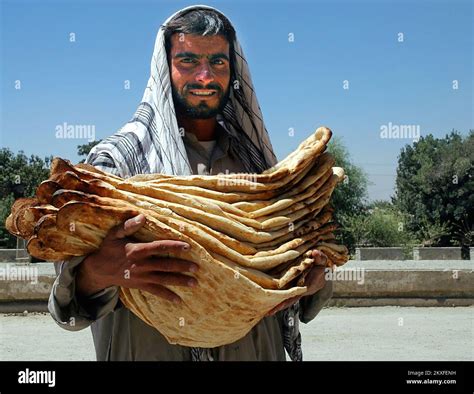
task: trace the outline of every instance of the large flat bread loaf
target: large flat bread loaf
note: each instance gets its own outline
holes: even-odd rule
[[[170,343],[198,347],[215,347],[234,342],[244,336],[273,308],[281,302],[305,292],[304,277],[315,264],[311,251],[318,248],[328,256],[328,267],[343,265],[348,259],[348,249],[336,243],[334,232],[338,226],[332,220],[334,209],[329,203],[333,190],[344,177],[343,169],[334,166],[334,159],[325,150],[331,136],[330,129],[322,127],[301,144],[292,154],[262,174],[231,174],[212,176],[173,176],[158,174],[144,174],[125,179],[105,173],[87,164],[74,165],[59,158],[53,160],[50,177],[37,188],[36,197],[16,200],[5,224],[12,234],[28,240],[27,247],[31,256],[50,261],[59,261],[89,254],[97,250],[110,229],[139,214],[145,215],[146,223],[133,237],[142,242],[169,239],[185,241],[192,246],[189,252],[176,252],[169,256],[191,260],[200,265],[200,270],[194,275],[200,284],[194,288],[167,286],[184,300],[179,306],[142,290],[121,288],[120,297],[125,306],[145,322],[160,331]]]

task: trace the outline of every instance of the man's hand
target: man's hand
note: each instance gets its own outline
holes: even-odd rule
[[[79,296],[88,296],[110,286],[118,286],[143,290],[178,304],[181,300],[179,296],[165,287],[166,285],[185,286],[197,286],[197,280],[183,273],[195,272],[199,269],[198,265],[192,262],[173,258],[163,257],[174,251],[181,250],[189,250],[190,245],[184,242],[171,240],[163,240],[146,243],[133,243],[129,238],[145,224],[145,218],[142,214],[126,221],[121,225],[111,230],[102,243],[100,248],[94,253],[90,255],[79,265],[78,274],[76,280]]]
[[[299,296],[293,297],[281,303],[267,313],[266,316],[270,316],[276,313],[289,307],[299,301],[302,297],[312,295],[323,288],[326,283],[325,275],[325,271],[327,260],[327,256],[319,250],[313,250],[312,255],[315,261],[316,266],[313,266],[306,276],[304,285],[307,287],[307,292]]]

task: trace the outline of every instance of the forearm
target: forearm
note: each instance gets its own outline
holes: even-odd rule
[[[77,285],[77,273],[83,261],[83,257],[77,257],[69,261],[60,263],[56,266],[58,276],[53,285],[49,300],[48,307],[51,315],[58,325],[67,330],[77,331],[87,327],[96,320],[113,311],[116,307],[118,300],[118,287],[112,287],[99,289],[88,296],[85,295],[79,296]],[[89,287],[89,291],[97,290]]]
[[[94,276],[93,272],[90,271],[89,266],[94,256],[89,256],[78,266],[76,274],[76,295],[80,298],[88,297],[108,287],[107,285]]]
[[[300,301],[301,312],[300,316],[300,320],[305,323],[307,323],[316,317],[321,310],[327,303],[331,298],[333,294],[333,282],[330,280],[326,282],[324,287],[316,293],[310,296],[303,297]]]

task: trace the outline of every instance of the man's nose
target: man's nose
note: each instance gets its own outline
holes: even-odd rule
[[[196,75],[196,80],[204,85],[208,84],[214,80],[214,76],[210,67],[208,63],[204,62],[200,67]]]

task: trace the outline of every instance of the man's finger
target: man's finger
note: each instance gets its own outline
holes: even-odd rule
[[[197,280],[192,277],[180,274],[167,273],[157,272],[152,273],[148,273],[145,279],[153,284],[165,285],[167,286],[171,285],[174,286],[197,287]]]
[[[281,311],[282,310],[286,309],[292,305],[293,305],[293,303],[285,302],[284,303],[271,310],[272,311],[268,312],[266,316],[271,316]]]
[[[313,266],[309,272],[306,279],[307,279],[308,282],[310,282],[316,278],[321,276],[325,277],[324,276],[326,272],[326,267],[322,266]]]
[[[145,259],[154,256],[166,256],[170,253],[175,252],[186,250],[189,250],[190,246],[186,243],[181,241],[169,240],[159,240],[145,243],[129,243],[125,246],[127,258],[132,260],[136,260]]]
[[[172,272],[184,273],[185,272],[197,272],[199,269],[199,265],[193,262],[179,259],[169,258],[150,258],[147,262],[146,268],[153,271]]]
[[[306,278],[305,283],[308,289],[308,294],[313,294],[321,289],[325,286],[326,280],[325,276],[326,272],[326,268],[323,266],[315,266],[311,268],[311,269]]]
[[[146,220],[144,215],[141,214],[127,220],[122,224],[112,229],[108,234],[107,238],[114,239],[122,239],[128,236],[131,236],[143,226]]]
[[[327,256],[322,252],[316,249],[312,251],[312,256],[314,260],[316,265],[326,265],[327,263]]]
[[[176,294],[170,290],[165,287],[158,284],[149,283],[141,287],[141,291],[142,290],[146,291],[156,296],[160,297],[169,301],[177,304],[181,302],[182,302],[181,298]]]
[[[300,300],[301,296],[296,296],[284,301],[268,312],[267,312],[266,316],[270,316],[276,313],[289,307],[294,304]]]

